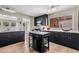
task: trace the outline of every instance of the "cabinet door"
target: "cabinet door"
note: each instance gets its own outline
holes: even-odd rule
[[[73,33],[71,34],[72,44],[72,48],[78,49],[79,51],[79,34],[75,33]]]
[[[60,32],[56,32],[55,33],[54,32],[55,38],[54,42],[59,43],[61,42]]]
[[[72,42],[71,38],[71,34],[69,33],[61,33],[60,35],[61,39],[61,43],[66,46],[71,46],[71,42]]]
[[[34,25],[36,26],[38,21],[41,21],[41,25],[48,25],[48,15],[41,15],[43,16],[39,16],[34,18]]]
[[[9,37],[8,39],[8,34],[7,33],[3,33],[1,34],[0,35],[0,47],[7,45],[8,45]]]
[[[41,19],[40,17],[35,17],[34,20],[34,25],[37,26],[37,22],[42,20]]]
[[[51,32],[49,35],[49,40],[50,42],[54,42],[55,38],[54,32]]]
[[[41,19],[42,23],[40,24],[44,25],[48,25],[48,18],[45,16],[41,17]]]
[[[67,46],[71,46],[71,34],[70,33],[58,32],[56,33],[55,34],[55,42],[59,44]]]
[[[55,42],[59,44],[65,44],[65,40],[62,32],[56,32],[55,35]]]

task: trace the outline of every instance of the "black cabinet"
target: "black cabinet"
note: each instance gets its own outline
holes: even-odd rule
[[[50,32],[49,36],[49,40],[50,42],[54,42],[55,38],[55,33],[54,32]]]
[[[34,25],[36,26],[38,21],[41,21],[41,25],[48,25],[48,15],[46,14],[44,15],[42,15],[34,18]]]
[[[0,33],[0,47],[6,46],[12,44],[19,42],[24,41],[24,36],[25,34],[24,33],[26,32],[22,31],[17,31],[15,32],[8,32]]]
[[[60,37],[58,32],[54,32],[54,42],[56,43],[60,43],[59,40],[60,42]]]
[[[30,32],[29,35],[29,48],[31,48],[31,47],[37,51],[41,53],[42,53],[47,51],[48,48],[49,51],[49,34],[43,34],[45,35],[33,33]]]
[[[60,44],[68,47],[71,47],[71,48],[78,49],[79,50],[79,34],[78,33],[68,33],[68,32],[50,32],[53,33],[53,35],[51,33],[49,37],[50,37],[50,41],[55,43]],[[51,37],[53,38],[52,40]],[[51,36],[51,37],[50,37]]]
[[[70,35],[72,34],[68,33],[59,32],[58,34],[60,34],[58,36],[59,40],[58,38],[59,43],[65,45],[69,46],[71,41],[71,36]]]
[[[1,33],[1,35],[0,35],[0,47],[3,46],[9,43],[7,43],[9,40],[7,40],[8,39],[8,34],[5,33],[5,34],[4,33]],[[7,39],[6,39],[7,38]]]
[[[78,49],[79,51],[79,34],[77,33],[72,33],[71,36],[72,43],[71,41],[72,45],[72,48]]]
[[[72,42],[73,40],[71,38],[71,33],[59,32],[57,32],[54,34],[55,36],[54,40],[55,38],[54,42],[58,44],[64,45],[65,46],[72,47]]]

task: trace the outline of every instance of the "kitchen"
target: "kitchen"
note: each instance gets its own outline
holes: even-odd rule
[[[37,51],[31,48],[31,51],[29,47],[29,33],[34,34],[35,33],[36,34],[37,33],[37,34],[41,34],[41,35],[46,34],[47,31],[47,34],[49,33],[49,40],[48,41],[49,42],[48,45],[49,47],[48,47],[49,49],[46,51],[47,53],[55,53],[55,52],[59,52],[62,53],[62,52],[67,52],[67,53],[70,52],[71,53],[71,52],[79,52],[78,50],[79,50],[79,47],[78,44],[79,44],[78,42],[79,42],[79,39],[78,38],[79,36],[78,36],[79,34],[78,34],[78,31],[79,31],[78,27],[79,28],[78,24],[79,24],[79,20],[78,17],[79,15],[78,15],[78,12],[79,12],[79,6],[77,6],[75,5],[75,6],[71,6],[71,5],[66,6],[66,5],[64,6],[64,5],[54,5],[53,7],[52,5],[43,5],[41,6],[41,5],[12,5],[12,6],[8,6],[7,5],[6,6],[4,5],[4,6],[1,6],[1,10],[0,10],[1,16],[0,17],[2,17],[2,18],[0,18],[1,19],[0,21],[1,21],[1,29],[0,30],[1,33],[7,33],[8,32],[8,35],[9,37],[8,38],[10,40],[12,39],[13,40],[12,42],[14,43],[11,43],[7,45],[14,45],[15,48],[14,49],[15,49],[15,51],[11,51],[12,49],[9,49],[8,46],[2,47],[0,49],[0,51],[5,53],[5,52],[17,52],[17,50],[19,50],[19,48],[22,48],[20,50],[22,49],[22,51],[19,51],[19,52],[33,53],[33,52],[38,52]],[[4,26],[3,22],[7,19],[9,19],[7,21],[9,21],[10,26],[9,25],[6,25]],[[12,13],[11,11],[7,11],[7,9],[9,10],[18,10],[15,13]],[[20,45],[14,45],[14,44],[17,44],[17,42],[20,42],[20,37],[22,41],[21,41],[21,44]],[[41,45],[41,42],[39,43],[40,40],[37,41],[39,44],[36,44],[40,46]],[[15,41],[15,42],[13,42],[14,41],[14,39],[19,39],[17,42]],[[14,24],[11,26],[11,23],[14,22]],[[9,51],[5,50],[6,48],[7,47],[7,48]],[[12,36],[14,36],[15,38],[13,39]],[[9,35],[9,33],[13,33]],[[13,8],[13,9],[10,9],[10,8]],[[15,23],[16,23],[16,26],[15,26]],[[15,37],[18,36],[18,38]],[[11,41],[8,41],[8,43]],[[35,46],[35,43],[33,42]],[[3,19],[5,20],[3,21]],[[22,33],[20,33],[21,31]],[[20,45],[22,45],[21,47]],[[37,48],[34,46],[35,48]],[[6,12],[5,9],[6,9]],[[6,9],[6,8],[8,8]],[[4,28],[6,28],[4,29]],[[16,33],[16,32],[18,32]],[[1,34],[1,35],[3,35]],[[39,39],[37,38],[37,39]],[[75,43],[73,44],[73,43]],[[59,49],[59,48],[61,48]],[[15,32],[15,33],[14,32]],[[14,34],[13,34],[14,33]],[[6,36],[6,35],[5,35]],[[2,37],[2,36],[1,36]],[[4,37],[4,36],[3,36]],[[46,36],[45,36],[46,37]],[[5,38],[4,38],[5,39]],[[35,38],[36,39],[36,38]],[[40,38],[41,39],[41,38]],[[72,39],[73,39],[73,40]],[[74,39],[75,39],[75,40]],[[1,44],[0,44],[1,45]],[[32,44],[33,45],[33,44]],[[39,44],[40,44],[40,45]],[[15,46],[16,46],[16,47]],[[19,46],[19,47],[18,46]],[[17,47],[18,47],[18,48]],[[41,47],[40,47],[41,48]],[[5,49],[4,49],[5,48]]]

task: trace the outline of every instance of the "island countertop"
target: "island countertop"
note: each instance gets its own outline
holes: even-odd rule
[[[30,33],[38,34],[42,35],[49,34],[49,32],[45,32],[39,31],[30,31]]]

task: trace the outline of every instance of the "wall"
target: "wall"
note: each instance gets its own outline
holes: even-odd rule
[[[11,13],[0,10],[0,14],[12,16],[14,16],[18,18],[16,21],[17,25],[15,29],[15,30],[19,30],[19,27],[21,27],[21,25],[17,23],[20,21],[22,21],[22,18],[25,18],[26,20],[30,20],[30,21],[34,19],[32,18],[34,17],[30,16],[20,13],[16,12],[18,13]],[[31,28],[31,25],[30,26]],[[12,28],[12,27],[11,26],[11,28]]]
[[[35,28],[34,23],[34,17],[31,17],[30,20],[31,20],[30,23],[30,28],[31,30]]]
[[[79,30],[79,6],[78,8],[78,32]]]
[[[76,7],[71,9],[65,10],[51,14],[50,13],[48,17],[50,17],[48,18],[49,22],[49,27],[50,25],[50,18],[61,17],[61,16],[65,16],[72,15],[72,31],[78,31],[78,7]],[[53,28],[53,30],[62,30],[59,28]]]

